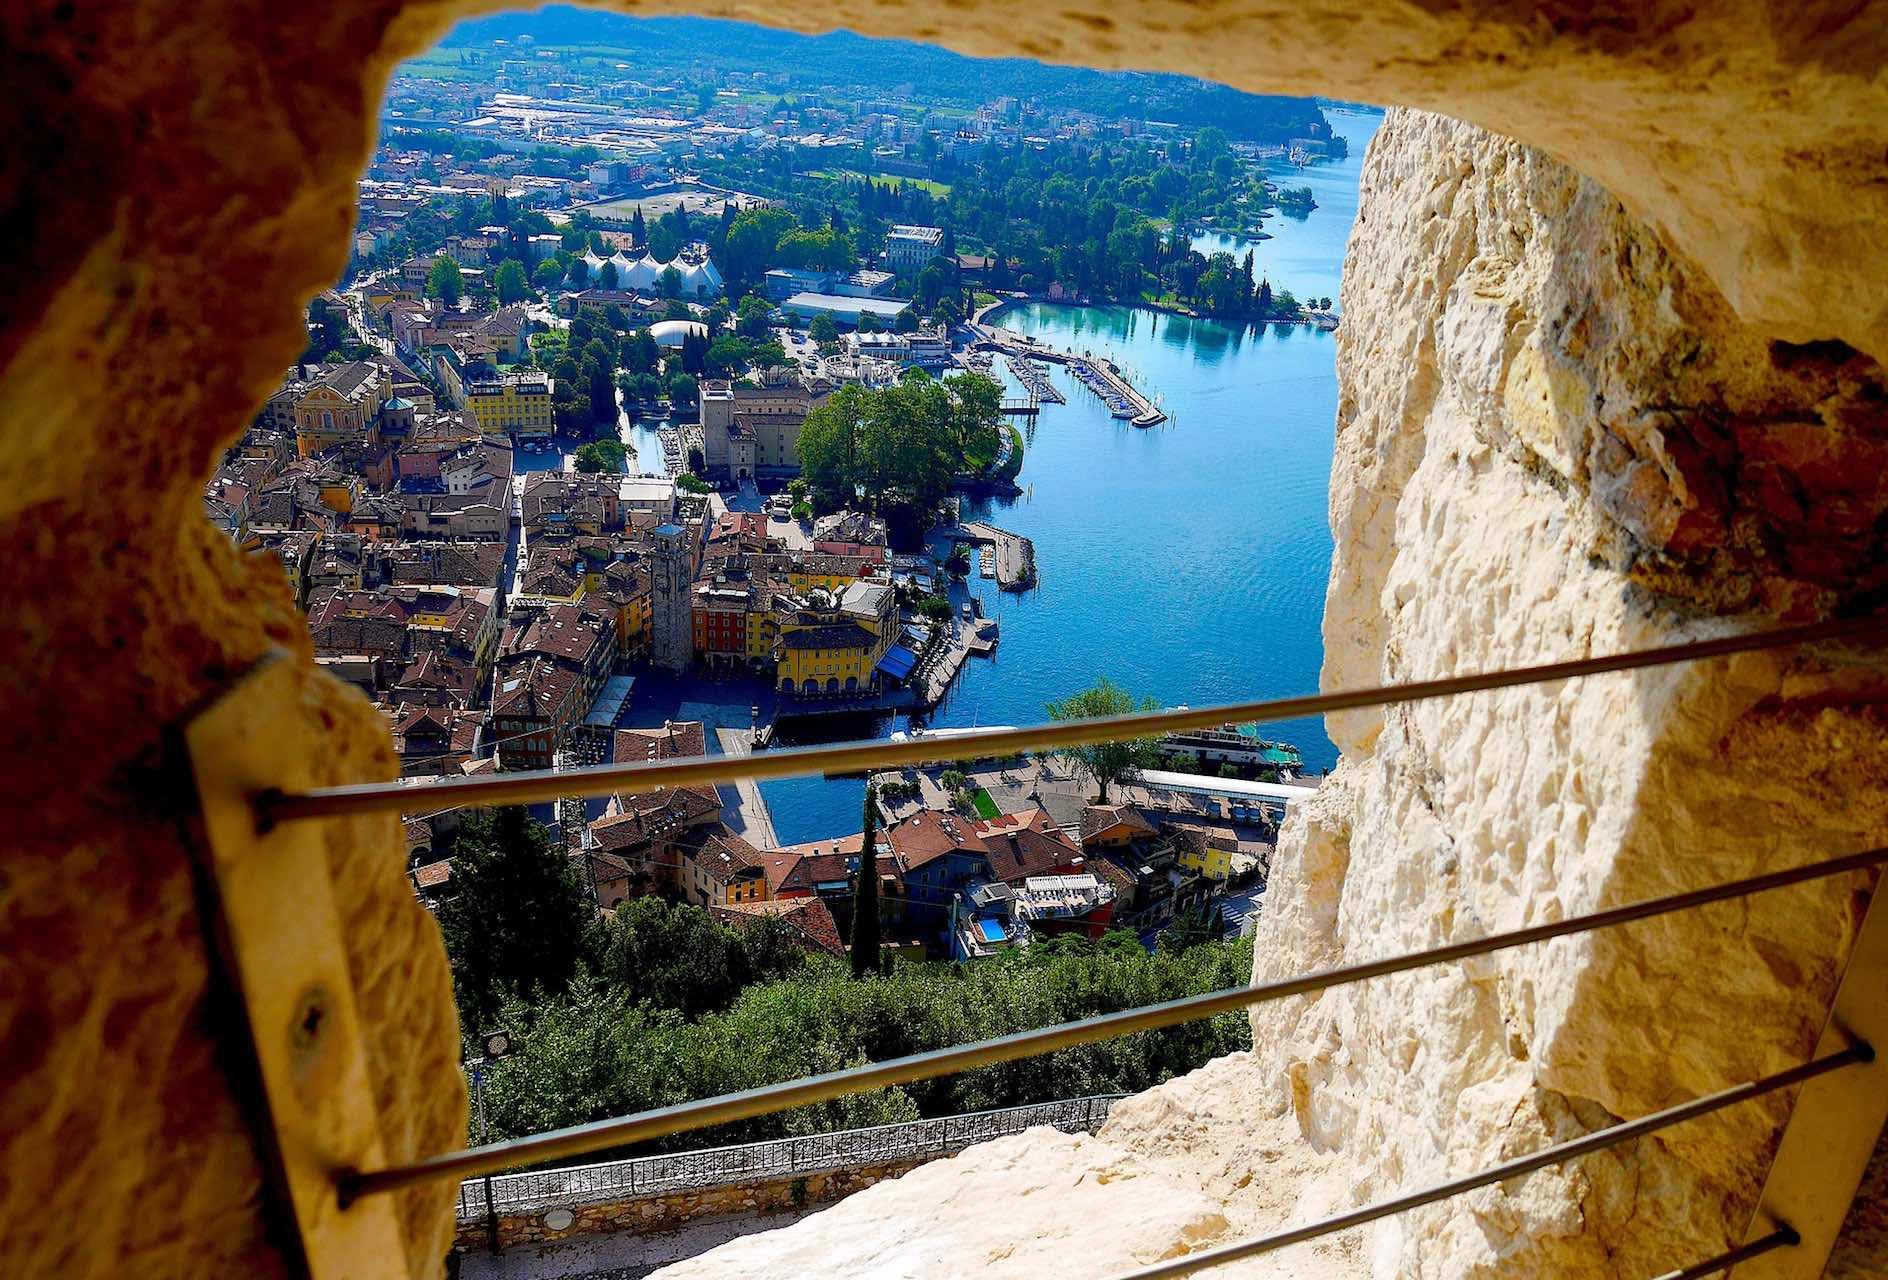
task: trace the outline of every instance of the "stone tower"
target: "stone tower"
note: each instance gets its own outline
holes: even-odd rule
[[[679,672],[687,667],[692,655],[691,630],[691,576],[684,527],[668,522],[654,531],[656,549],[651,578],[651,659],[656,667]]]

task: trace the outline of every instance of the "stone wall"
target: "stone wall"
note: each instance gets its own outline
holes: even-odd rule
[[[1616,651],[1842,609],[1870,597],[1888,488],[1876,458],[1888,434],[1881,370],[1844,346],[1786,347],[1741,321],[1706,276],[1596,184],[1530,148],[1434,115],[1394,112],[1372,142],[1345,276],[1325,685],[1336,689]],[[931,1206],[1029,1202],[1016,1230],[1056,1238],[1063,1274],[1101,1274],[1383,1199],[1799,1062],[1814,1042],[1867,885],[1835,881],[1470,962],[1395,976],[1257,1010],[1253,1050],[1117,1106],[1094,1145],[977,1151],[769,1236],[734,1242],[664,1275],[707,1278],[774,1256],[839,1259],[821,1275],[871,1276],[874,1255],[848,1238],[886,1220],[874,1244],[964,1260],[941,1274],[1030,1274],[1015,1257],[985,1248],[969,1215]],[[1888,672],[1877,657],[1785,653],[1599,678],[1331,717],[1343,759],[1333,778],[1285,824],[1255,939],[1256,977],[1267,979],[1462,939],[1878,844],[1888,835]],[[1783,1101],[1772,1100],[1250,1264],[1251,1276],[1538,1277],[1652,1275],[1717,1252],[1741,1231],[1763,1174]],[[1090,1180],[1124,1188],[1100,1217],[1158,1187],[1174,1217],[1084,1235],[1046,1201]],[[1793,501],[1770,501],[1782,473]]]
[[[1417,672],[1703,628],[1661,608],[1815,611],[1868,593],[1880,564],[1862,441],[1882,403],[1866,353],[1888,354],[1888,93],[1885,0],[1654,0],[1638,5],[1223,0],[1061,5],[1017,22],[1014,4],[855,0],[798,9],[752,0],[642,5],[941,41],[966,51],[1175,70],[1262,90],[1334,93],[1445,110],[1546,150],[1604,185],[1472,132],[1406,120],[1379,147],[1348,299],[1331,677]],[[324,779],[392,777],[386,730],[363,700],[318,674],[276,566],[246,562],[200,518],[200,484],[304,342],[302,305],[340,272],[385,77],[477,4],[425,0],[286,6],[243,0],[24,0],[0,11],[10,79],[0,109],[11,160],[0,172],[11,276],[0,336],[0,551],[8,597],[0,614],[1,808],[9,834],[0,906],[0,1267],[14,1275],[276,1275],[282,1266],[260,1216],[257,1165],[225,1065],[238,1027],[209,985],[182,831],[192,801],[169,736],[187,714],[273,645],[292,655],[303,696],[283,714],[325,738]],[[1772,908],[1705,933],[1576,944],[1565,958],[1402,991],[1437,1029],[1404,1041],[1372,1004],[1328,1000],[1276,1023],[1277,1061],[1227,1063],[1125,1110],[1115,1138],[1001,1142],[855,1197],[896,1214],[890,1233],[961,1213],[990,1258],[1070,1264],[1132,1228],[1155,1247],[1186,1247],[1274,1211],[1255,1165],[1318,1188],[1312,1144],[1272,1138],[1290,1115],[1376,1187],[1435,1167],[1451,1134],[1471,1153],[1659,1095],[1658,1061],[1622,1042],[1637,1011],[1668,996],[1696,1068],[1674,1090],[1786,1053],[1842,941],[1827,894],[1816,910]],[[1335,729],[1354,759],[1302,831],[1301,883],[1274,886],[1278,956],[1341,954],[1388,910],[1382,942],[1551,911],[1842,842],[1874,820],[1873,668],[1794,673],[1754,659],[1722,669],[1480,699]],[[327,827],[390,1158],[462,1142],[464,1105],[443,951],[403,881],[398,826],[390,817]],[[1445,1243],[1431,1270],[1513,1243],[1518,1268],[1594,1256],[1580,1213],[1610,1223],[1642,1196],[1582,1170],[1558,1200],[1421,1224]],[[1733,1210],[1749,1188],[1716,1130],[1642,1171]],[[450,1235],[450,1187],[403,1193],[409,1274],[432,1273]],[[905,1203],[879,1193],[983,1169],[1056,1198]],[[1669,979],[1673,957],[1716,965],[1777,1033],[1748,1044],[1696,979]],[[1244,1099],[1278,1106],[1287,1052],[1303,1103],[1269,1121],[1209,1112]],[[1428,1110],[1415,1122],[1381,1092],[1378,1064],[1400,1064]],[[1377,1268],[1416,1267],[1414,1246],[1379,1238]]]
[[[697,1218],[727,1215],[769,1215],[813,1205],[834,1202],[924,1164],[924,1160],[907,1160],[797,1175],[790,1177],[661,1194],[546,1207],[527,1213],[499,1214],[499,1247],[556,1242],[574,1236],[620,1232],[657,1233],[675,1229]],[[472,1202],[480,1210],[474,1218],[458,1222],[455,1245],[464,1251],[475,1252],[489,1248],[489,1228],[476,1190]],[[557,1231],[546,1225],[546,1216],[554,1208],[568,1209],[573,1219],[571,1226]]]
[[[1371,151],[1345,282],[1325,684],[1337,688],[1634,648],[1836,610],[1869,597],[1885,562],[1876,532],[1888,503],[1881,369],[1844,347],[1790,348],[1740,320],[1710,281],[1597,185],[1527,148],[1434,116],[1396,113]],[[1286,824],[1256,945],[1259,977],[1432,945],[1871,846],[1888,834],[1888,757],[1881,732],[1888,675],[1877,658],[1778,653],[1332,717],[1343,760],[1332,782]],[[1834,881],[1264,1009],[1253,1019],[1259,1054],[1274,1071],[1263,1104],[1288,1113],[1308,1144],[1349,1161],[1361,1203],[1793,1064],[1814,1044],[1865,884]],[[1764,1170],[1781,1102],[1741,1108],[1555,1173],[1432,1207],[1372,1230],[1378,1274],[1649,1274],[1716,1251],[1742,1227]]]

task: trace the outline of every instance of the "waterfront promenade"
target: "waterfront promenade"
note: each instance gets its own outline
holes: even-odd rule
[[[753,846],[760,849],[772,849],[780,846],[772,824],[770,811],[757,783],[749,778],[719,787],[724,797],[724,821]],[[732,757],[744,757],[751,753],[752,734],[748,729],[716,728],[716,736],[723,754]],[[726,794],[730,789],[736,793],[737,801],[731,805],[725,802]]]

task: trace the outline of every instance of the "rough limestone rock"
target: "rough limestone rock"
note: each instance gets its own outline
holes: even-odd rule
[[[1882,562],[1872,531],[1883,509],[1881,369],[1842,347],[1792,348],[1741,322],[1710,282],[1592,182],[1526,148],[1436,116],[1393,114],[1369,156],[1346,280],[1325,681],[1333,689],[1640,647],[1834,609],[1869,591]],[[1289,821],[1256,944],[1258,977],[1442,943],[1870,846],[1888,834],[1881,663],[1786,652],[1334,716],[1343,761],[1334,780]],[[1266,1104],[1294,1115],[1310,1144],[1348,1156],[1364,1203],[1786,1066],[1806,1055],[1819,1029],[1864,886],[1833,881],[1261,1009],[1254,1018],[1257,1053],[1279,1068]],[[1553,1173],[1431,1207],[1374,1228],[1368,1251],[1383,1275],[1649,1274],[1716,1251],[1741,1229],[1762,1176],[1780,1105],[1750,1105]],[[1792,502],[1770,501],[1778,475],[1789,474]]]
[[[1345,1195],[1349,1181],[1303,1145],[1294,1127],[1280,1122],[1256,1123],[1244,1101],[1257,1086],[1250,1056],[1238,1053],[1135,1099],[1126,1100],[1097,1137],[1069,1136],[1047,1128],[984,1144],[879,1185],[789,1227],[748,1236],[656,1273],[665,1280],[706,1280],[732,1275],[817,1276],[833,1280],[929,1280],[933,1277],[1104,1276],[1127,1271],[1285,1223],[1293,1212],[1325,1212]],[[1301,1247],[1231,1274],[1272,1278],[1312,1272],[1329,1280],[1355,1280],[1363,1275],[1352,1233]]]
[[[640,6],[936,40],[968,52],[1183,71],[1259,90],[1330,93],[1446,111],[1544,150],[1595,180],[1470,131],[1404,119],[1379,146],[1348,295],[1330,678],[1425,672],[1707,628],[1658,611],[1816,613],[1880,587],[1880,378],[1860,352],[1888,354],[1887,0],[1753,0],[1601,6],[1400,0],[1169,0],[1018,11],[995,0],[850,0],[799,9],[750,0]],[[0,190],[12,273],[0,331],[0,680],[9,840],[0,878],[0,1265],[7,1275],[275,1275],[280,1265],[258,1221],[256,1165],[216,1050],[232,1029],[211,1004],[179,824],[191,801],[166,733],[272,645],[306,675],[295,719],[328,735],[323,776],[354,781],[391,772],[384,728],[366,704],[317,674],[274,567],[247,564],[200,519],[199,485],[304,342],[302,304],[341,270],[376,104],[393,66],[481,5],[424,0],[268,7],[242,0],[22,0],[0,11],[8,68]],[[1476,927],[1795,856],[1879,822],[1875,670],[1789,670],[1755,659],[1729,669],[1461,702],[1339,728],[1351,760],[1330,796],[1299,820],[1268,925],[1267,965]],[[1841,940],[1834,891],[1721,919],[1722,935],[1661,929],[1395,991],[1435,1005],[1411,1035],[1385,996],[1332,998],[1269,1020],[1247,1107],[1267,1099],[1376,1187],[1472,1156],[1781,1058],[1808,1026]],[[455,1025],[438,938],[406,892],[393,822],[335,823],[330,839],[391,1156],[445,1148],[464,1135]],[[1656,1150],[1627,1186],[1617,1165],[1576,1171],[1577,1211],[1532,1181],[1473,1219],[1442,1210],[1413,1224],[1449,1248],[1420,1254],[1432,1272],[1510,1245],[1517,1273],[1600,1248],[1581,1221],[1619,1222],[1660,1178],[1734,1208],[1749,1191],[1748,1117]],[[444,1188],[405,1195],[411,1274],[433,1273],[450,1225]],[[1669,1081],[1634,1015],[1676,1011],[1690,1065]],[[1379,1231],[1369,1260],[1385,1274],[1419,1255]],[[1381,1065],[1422,1073],[1393,1096]]]
[[[1822,480],[1867,509],[1854,527],[1870,531],[1882,513],[1880,369],[1847,349],[1783,347],[1741,323],[1709,282],[1595,184],[1526,147],[1433,115],[1396,112],[1372,143],[1346,278],[1325,683],[1334,689],[1640,647],[1838,607],[1881,561],[1872,537],[1813,525],[1830,500],[1767,504],[1773,440],[1791,437],[1799,495]],[[1888,675],[1859,656],[1778,654],[1599,678],[1332,718],[1344,763],[1286,823],[1256,942],[1256,978],[1266,979],[1461,939],[1865,847],[1888,835],[1888,752],[1879,705]],[[1391,1197],[1800,1061],[1817,1034],[1865,886],[1836,881],[1264,1007],[1254,1015],[1255,1050],[1119,1106],[1102,1135],[1110,1148],[1221,1205],[1233,1238]],[[1627,1148],[1374,1224],[1335,1259],[1289,1250],[1228,1274],[1391,1277],[1651,1275],[1725,1248],[1747,1219],[1782,1111],[1776,1104],[1744,1107]],[[957,1216],[892,1183],[869,1210],[914,1249],[963,1229]],[[769,1237],[807,1259],[858,1233],[864,1211],[842,1206]],[[1107,1274],[1115,1243],[1101,1238],[1061,1255],[1055,1274]],[[967,1157],[952,1176],[1000,1197],[1004,1175]],[[1064,1178],[1098,1152],[1064,1149]],[[1850,1257],[1873,1257],[1858,1222]]]

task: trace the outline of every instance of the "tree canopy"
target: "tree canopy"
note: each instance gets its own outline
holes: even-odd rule
[[[530,285],[522,263],[514,259],[507,259],[498,266],[494,279],[494,287],[498,302],[503,306],[524,301],[530,296]]]
[[[457,262],[443,254],[435,258],[428,274],[427,293],[439,298],[449,306],[455,306],[463,299],[464,287],[463,275]]]
[[[1111,785],[1131,778],[1142,769],[1158,763],[1157,739],[1132,739],[1059,749],[1054,753],[1084,772],[1098,787],[1097,801],[1106,803]],[[1047,713],[1055,721],[1084,720],[1158,709],[1158,702],[1151,698],[1138,699],[1103,676],[1089,689],[1045,706]]]
[[[917,374],[884,389],[843,386],[806,417],[798,442],[803,474],[817,505],[832,510],[861,501],[871,508],[929,512],[944,497],[955,473],[980,469],[996,454],[1002,388],[988,377],[969,374],[938,380]]]
[[[458,1004],[473,1034],[509,999],[537,1000],[561,995],[581,969],[585,934],[593,911],[575,867],[522,806],[470,812],[458,833],[453,856],[453,894],[439,908],[438,919],[451,961]]]

